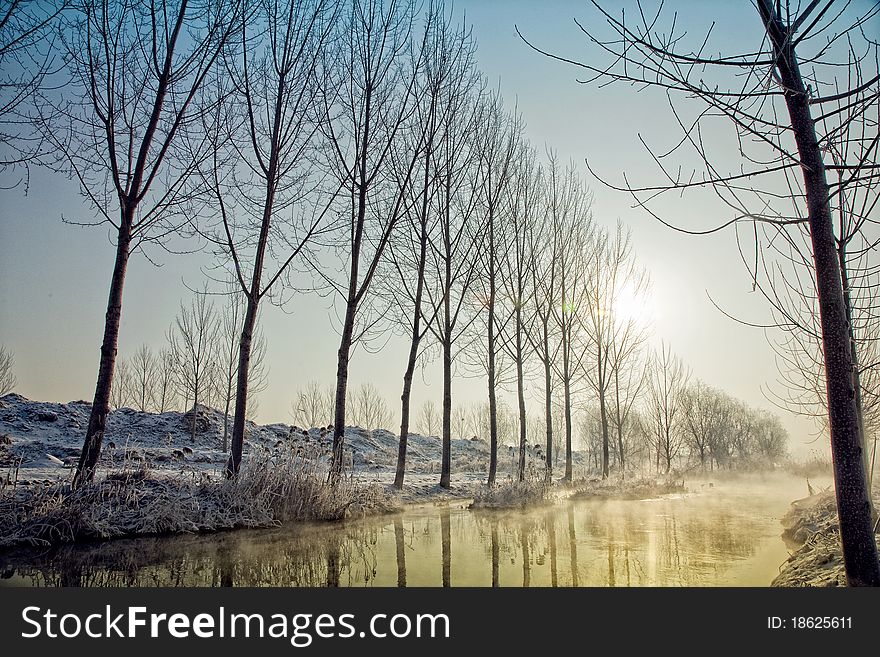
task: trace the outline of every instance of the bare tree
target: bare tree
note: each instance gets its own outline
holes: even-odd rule
[[[0,345],[0,396],[11,393],[17,382],[14,372],[14,365],[15,361],[13,352],[5,347],[4,345]]]
[[[541,196],[542,176],[533,147],[522,145],[516,159],[515,177],[511,192],[512,198],[509,211],[505,219],[506,247],[502,257],[501,275],[505,306],[509,317],[508,321],[503,323],[502,346],[515,367],[519,436],[517,478],[522,482],[525,478],[527,435],[526,396],[526,369],[532,353],[528,335],[533,329],[534,314],[527,307],[532,294],[532,287],[535,283],[535,272],[536,256],[532,253],[533,243],[532,236],[539,218],[543,200]]]
[[[333,416],[333,408],[335,397],[333,390],[322,387],[318,381],[313,380],[306,383],[304,387],[296,390],[292,404],[291,412],[296,425],[305,428],[312,428],[327,425]]]
[[[164,347],[159,352],[156,358],[156,372],[155,408],[158,413],[163,413],[174,408],[179,401],[176,388],[176,374],[178,365],[173,350],[169,347]]]
[[[59,155],[60,167],[78,181],[81,191],[97,213],[96,224],[108,224],[115,239],[116,252],[109,292],[95,395],[74,485],[91,481],[99,457],[108,410],[117,351],[125,278],[130,255],[146,244],[159,242],[181,233],[189,219],[183,209],[190,196],[187,184],[196,161],[204,156],[203,139],[187,133],[196,118],[195,98],[225,45],[241,3],[236,0],[181,0],[159,4],[145,0],[114,2],[107,0],[77,4],[74,10],[62,14],[59,32],[68,83],[64,94],[46,95],[41,101],[42,135]],[[184,136],[189,143],[186,149],[181,148]]]
[[[422,404],[417,423],[419,432],[425,436],[433,436],[437,435],[438,423],[439,418],[436,407],[433,401],[427,401]]]
[[[543,370],[543,388],[546,472],[546,480],[551,481],[554,461],[559,451],[559,440],[554,443],[555,425],[553,410],[553,367],[558,353],[559,343],[555,330],[553,310],[559,283],[557,254],[562,245],[558,222],[537,220],[526,227],[529,240],[529,252],[533,261],[528,265],[532,276],[530,288],[531,294],[527,307],[530,315],[525,323],[527,340]],[[555,210],[563,201],[564,194],[560,186],[558,165],[552,153],[545,183],[545,212],[549,218],[557,216]],[[519,459],[524,462],[524,454]]]
[[[722,394],[699,380],[687,387],[682,397],[682,406],[685,432],[686,436],[685,440],[692,453],[696,453],[701,468],[705,468],[707,459],[711,461],[712,445],[717,442],[719,433],[724,432],[726,428],[722,423],[728,422],[727,403]]]
[[[554,158],[551,158],[548,173],[547,211],[557,245],[554,251],[556,261],[554,265],[557,284],[549,306],[559,341],[556,358],[551,362],[562,387],[565,428],[565,481],[572,481],[572,411],[573,385],[576,378],[582,375],[582,360],[587,353],[577,348],[576,339],[579,328],[578,314],[587,311],[582,306],[579,296],[584,290],[585,263],[589,261],[592,252],[596,247],[591,211],[591,201],[571,165],[563,174]]]
[[[419,150],[416,176],[407,171],[406,161],[397,175],[400,185],[408,184],[410,198],[405,207],[405,218],[397,237],[390,242],[389,252],[395,275],[384,277],[390,284],[389,295],[399,310],[400,321],[409,336],[410,344],[401,397],[401,423],[395,486],[402,489],[405,473],[406,453],[410,422],[410,402],[413,376],[424,338],[429,331],[433,316],[426,316],[425,289],[431,236],[437,229],[437,149],[442,140],[442,130],[447,124],[447,113],[456,111],[460,104],[459,98],[470,91],[475,79],[473,55],[475,46],[469,31],[463,27],[455,28],[444,1],[429,4],[426,19],[426,37],[424,69],[416,84],[419,99],[407,137],[414,142]]]
[[[133,397],[132,393],[133,387],[133,381],[131,371],[127,361],[123,358],[119,358],[118,365],[114,370],[113,393],[110,400],[110,405],[113,410],[131,406]]]
[[[429,245],[430,275],[435,284],[426,288],[429,313],[435,319],[430,324],[430,331],[441,352],[443,384],[441,424],[441,487],[449,488],[451,484],[451,439],[453,431],[453,377],[456,358],[461,348],[461,342],[475,318],[470,306],[478,272],[477,251],[481,241],[482,224],[475,210],[474,166],[475,162],[475,123],[477,114],[474,95],[457,95],[455,106],[445,114],[441,141],[437,151],[437,174],[439,190],[437,196],[438,228]],[[463,435],[464,414],[460,405],[455,415],[459,437]]]
[[[350,391],[351,396],[348,405],[351,410],[351,419],[354,424],[366,429],[386,428],[390,424],[391,415],[386,402],[373,383],[365,383]]]
[[[223,61],[222,79],[217,82],[224,100],[219,106],[208,131],[213,135],[212,159],[202,176],[212,191],[212,201],[220,210],[221,223],[211,240],[221,248],[223,260],[232,262],[236,282],[245,300],[237,349],[235,403],[231,447],[226,472],[230,478],[240,471],[250,385],[257,338],[256,327],[260,304],[316,236],[327,229],[329,203],[315,199],[326,193],[331,199],[336,191],[324,189],[313,158],[320,121],[317,102],[327,83],[319,63],[324,49],[329,47],[339,3],[334,0],[264,0],[242,15],[233,32],[235,47]]]
[[[148,344],[143,344],[129,361],[132,387],[132,395],[136,409],[146,413],[154,408],[154,404],[157,368],[156,358]]]
[[[178,313],[168,335],[170,347],[178,364],[177,372],[177,388],[181,396],[188,401],[192,400],[191,415],[191,441],[195,442],[197,427],[197,417],[199,405],[209,393],[210,386],[217,380],[216,371],[218,365],[216,350],[220,327],[214,304],[206,290],[196,294],[188,307],[181,302]]]
[[[480,346],[485,349],[482,365],[486,373],[488,386],[490,459],[487,485],[494,486],[497,468],[498,431],[497,422],[497,392],[503,383],[506,367],[500,362],[503,357],[502,329],[512,317],[501,308],[499,300],[502,290],[502,267],[508,235],[504,223],[506,215],[510,212],[510,189],[513,182],[514,160],[520,145],[521,129],[519,121],[505,112],[499,93],[488,93],[478,101],[475,135],[475,210],[481,218],[480,222],[483,226],[482,235],[476,254],[478,262],[478,309],[479,325],[485,332],[485,342]],[[522,450],[525,445],[523,424]]]
[[[618,427],[618,458],[622,468],[625,463],[621,429],[626,415],[634,400],[625,396],[621,405],[621,375],[625,379],[633,374],[620,371],[628,367],[647,337],[647,326],[637,307],[643,300],[648,277],[635,261],[629,233],[619,224],[614,235],[602,233],[594,250],[590,252],[586,264],[587,273],[584,277],[583,309],[576,317],[583,330],[583,340],[588,355],[581,361],[587,383],[598,399],[602,436],[602,477],[608,477],[610,461],[610,427],[613,421]]]
[[[864,145],[850,151],[851,160],[835,163],[834,135],[846,132],[855,114],[869,111],[875,105],[878,81],[876,43],[864,29],[880,10],[875,4],[860,12],[852,2],[830,12],[831,3],[758,0],[754,3],[762,25],[758,47],[746,47],[743,54],[709,56],[711,29],[690,49],[673,17],[670,30],[660,28],[661,10],[650,16],[639,5],[639,19],[628,22],[595,4],[603,19],[581,29],[611,62],[578,62],[540,51],[588,71],[592,80],[658,88],[667,96],[684,136],[672,151],[658,149],[648,153],[663,175],[662,185],[639,187],[628,183],[618,188],[632,194],[641,206],[661,219],[649,206],[661,194],[699,188],[712,189],[734,215],[715,228],[687,232],[707,234],[738,222],[769,224],[809,233],[807,259],[815,280],[841,539],[848,582],[852,585],[880,585],[880,572],[863,456],[865,450],[855,385],[853,353],[831,203],[842,182],[876,184],[876,130],[852,136]],[[702,129],[720,115],[735,128],[739,154],[744,165],[729,170],[711,155]],[[695,152],[705,173],[701,176],[667,163],[672,155],[688,149]],[[704,105],[694,120],[677,111],[674,97],[693,99]],[[841,182],[828,184],[828,171],[844,170]],[[600,25],[611,30],[610,37],[599,36]],[[775,176],[776,184],[755,185]]]
[[[403,153],[406,142],[400,138],[415,109],[415,86],[424,58],[412,38],[416,10],[412,0],[395,1],[353,0],[338,21],[339,29],[335,36],[340,49],[338,58],[327,59],[324,65],[334,70],[329,74],[331,85],[322,95],[326,119],[322,126],[330,159],[329,168],[343,190],[338,209],[341,225],[335,246],[346,280],[338,282],[327,275],[327,267],[323,262],[314,269],[345,303],[337,361],[333,448],[331,478],[338,477],[342,469],[348,374],[352,346],[365,336],[372,326],[370,291],[393,230],[403,214],[407,199],[408,179],[414,172],[418,149]],[[406,170],[405,185],[400,186],[398,173]]]
[[[684,413],[683,404],[689,373],[679,358],[675,356],[667,345],[662,345],[660,349],[654,353],[649,369],[649,376],[647,410],[647,420],[650,424],[652,441],[655,449],[656,464],[658,472],[662,461],[665,473],[669,474],[674,460],[678,457],[684,436],[683,431]]]

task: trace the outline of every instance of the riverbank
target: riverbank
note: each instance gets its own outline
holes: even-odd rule
[[[842,554],[835,498],[833,489],[793,502],[788,512],[782,519],[784,530],[782,535],[792,552],[771,585],[777,587],[826,587],[847,586],[847,582]]]

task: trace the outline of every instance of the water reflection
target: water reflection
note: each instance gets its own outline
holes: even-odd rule
[[[337,524],[306,524],[269,530],[234,532],[211,535],[125,540],[51,550],[22,550],[0,554],[0,584],[48,586],[453,586],[633,586],[768,585],[787,556],[778,521],[791,500],[804,495],[802,482],[778,477],[740,487],[734,483],[699,489],[687,495],[645,501],[571,502],[524,513],[477,512],[459,508],[416,508],[399,515]]]

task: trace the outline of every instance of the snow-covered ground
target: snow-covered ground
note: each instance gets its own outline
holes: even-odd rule
[[[197,431],[194,442],[191,436],[192,414],[178,412],[150,413],[124,408],[109,413],[103,444],[101,466],[106,469],[118,467],[127,459],[144,460],[157,471],[199,470],[221,476],[226,458],[223,448],[224,417],[222,411],[200,406],[196,417]],[[92,404],[84,401],[73,401],[66,404],[32,401],[13,393],[0,398],[0,473],[4,478],[17,476],[19,484],[37,483],[71,476],[80,452]],[[489,454],[487,441],[477,439],[453,439],[452,444],[452,492],[439,489],[441,446],[439,438],[409,434],[407,457],[407,480],[401,499],[412,503],[426,498],[470,496],[471,491],[485,480]],[[383,429],[367,430],[357,427],[345,427],[346,462],[359,480],[389,484],[393,481],[399,442],[396,434]],[[321,465],[326,465],[333,434],[319,428],[304,429],[281,423],[262,425],[247,422],[244,458],[256,450],[298,449],[317,457]],[[513,465],[513,454],[507,446],[500,450],[499,479],[503,480]],[[537,464],[540,453],[530,449],[529,459]]]

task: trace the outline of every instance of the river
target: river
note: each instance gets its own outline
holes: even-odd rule
[[[471,511],[463,504],[445,506],[419,505],[398,514],[336,523],[302,523],[266,530],[248,530],[214,534],[116,540],[49,550],[31,549],[0,553],[0,586],[535,586],[768,586],[788,556],[780,522],[791,501],[808,495],[805,480],[778,473],[687,482],[687,493],[642,500],[566,501],[527,511]],[[813,482],[817,489],[831,481]]]

